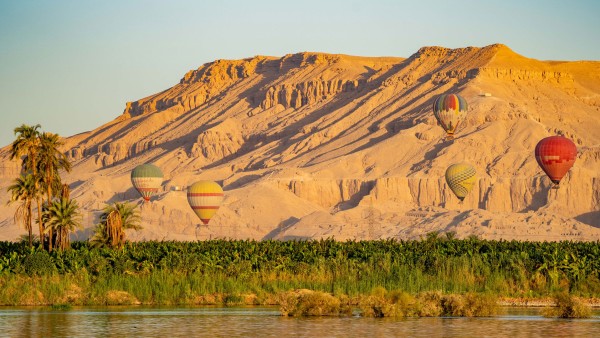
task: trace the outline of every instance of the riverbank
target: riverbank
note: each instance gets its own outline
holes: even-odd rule
[[[530,299],[522,298],[500,297],[497,303],[499,306],[506,307],[531,307],[536,308],[553,307],[557,305],[554,299],[550,297],[536,298]],[[587,298],[577,297],[582,303],[595,309],[600,309],[600,298],[593,297],[591,298]]]
[[[228,307],[251,306],[276,306],[282,316],[296,317],[317,316],[337,317],[342,316],[383,317],[401,318],[412,317],[493,317],[505,313],[505,308],[541,308],[543,316],[550,317],[575,318],[590,318],[593,308],[600,309],[598,299],[584,299],[563,293],[551,298],[528,299],[500,298],[490,294],[473,293],[457,294],[444,294],[434,291],[429,291],[416,294],[409,294],[400,290],[386,290],[380,287],[376,288],[370,293],[350,297],[346,295],[334,295],[326,292],[303,289],[264,294],[260,297],[255,294],[209,294],[190,297],[184,302],[173,303],[165,302],[157,303],[139,300],[134,295],[122,290],[109,290],[104,294],[91,298],[84,295],[85,291],[75,285],[71,285],[70,289],[65,292],[58,291],[52,299],[45,299],[44,294],[37,292],[33,298],[21,298],[11,307],[48,307],[53,311],[70,310],[74,307],[89,306],[198,306],[221,306]]]

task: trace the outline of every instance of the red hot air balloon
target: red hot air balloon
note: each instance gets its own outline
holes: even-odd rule
[[[573,165],[577,156],[577,149],[574,143],[570,140],[562,136],[553,136],[542,139],[536,146],[535,151],[535,156],[538,163],[543,170],[551,180],[554,183],[558,186],[560,181]]]

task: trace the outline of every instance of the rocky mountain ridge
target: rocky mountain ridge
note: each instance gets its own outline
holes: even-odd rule
[[[111,122],[92,131],[65,139],[65,150],[74,164],[74,171],[64,177],[84,206],[88,230],[104,203],[120,200],[140,201],[129,181],[129,173],[137,164],[153,162],[165,172],[164,189],[149,204],[143,205],[145,230],[131,236],[136,239],[168,239],[191,240],[215,237],[260,238],[417,238],[431,231],[456,231],[459,236],[477,235],[488,238],[547,240],[567,239],[600,240],[600,85],[600,61],[561,62],[533,60],[520,55],[500,43],[492,46],[459,48],[423,47],[409,57],[362,57],[316,53],[300,53],[277,57],[258,56],[241,60],[217,60],[187,72],[178,84],[157,94],[126,104],[123,114]],[[541,138],[558,133],[572,139],[579,148],[578,160],[557,191],[534,162],[533,149]],[[216,180],[225,187],[224,205],[208,227],[201,226],[187,205],[183,188],[199,179]],[[430,109],[436,95],[451,92],[460,94],[468,100],[470,109],[454,140],[447,142]],[[445,169],[456,161],[467,161],[476,168],[479,180],[463,204],[459,204],[446,186],[443,176]],[[2,192],[18,171],[18,163],[9,163],[3,150]],[[12,208],[4,207],[4,219],[0,223],[12,229],[7,238],[19,232],[12,220]],[[80,232],[83,239],[89,230]]]

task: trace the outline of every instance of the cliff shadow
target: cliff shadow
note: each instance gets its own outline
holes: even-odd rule
[[[282,221],[278,224],[276,228],[272,230],[261,239],[264,240],[269,240],[278,239],[283,240],[283,238],[279,238],[279,236],[292,226],[298,222],[300,221],[300,219],[295,217],[289,217],[289,218]]]
[[[520,212],[536,211],[545,206],[548,204],[548,198],[549,192],[551,188],[550,186],[546,187],[543,187],[532,194],[532,198],[531,201],[527,207],[522,211]],[[600,223],[599,221],[598,225],[600,228]]]
[[[87,241],[94,235],[95,231],[95,227],[91,226],[83,229],[80,229],[70,234],[70,238],[71,242],[78,241]]]
[[[135,200],[142,197],[134,187],[131,187],[126,190],[122,192],[118,192],[116,193],[106,201],[104,202],[107,204],[111,204],[117,202],[126,202],[131,203],[133,199],[134,200]],[[155,198],[155,196],[152,197],[151,200]]]
[[[462,212],[461,212],[457,215],[447,224],[446,228],[441,231],[442,232],[446,233],[454,230],[451,229],[457,226],[462,222],[466,220],[469,217],[470,211],[464,211]]]
[[[424,153],[422,160],[412,165],[410,169],[411,174],[424,168],[429,164],[436,158],[438,157],[440,152],[447,147],[451,146],[454,142],[451,140],[447,140],[443,139],[434,145],[432,149]]]
[[[222,188],[225,190],[230,190],[242,187],[263,177],[263,175],[254,174],[250,174],[241,177],[230,183],[229,183]]]
[[[80,186],[87,181],[79,180],[78,180],[69,184],[69,189],[72,191],[79,187]]]
[[[334,206],[334,210],[336,210],[336,212],[341,211],[352,209],[358,206],[363,197],[368,196],[371,192],[375,185],[375,181],[361,181],[359,190],[354,194],[347,200],[341,202]],[[372,209],[372,206],[369,208]]]
[[[600,228],[600,211],[593,211],[591,212],[585,213],[575,217],[576,220],[596,228]]]

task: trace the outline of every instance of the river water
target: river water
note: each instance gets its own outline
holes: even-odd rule
[[[193,337],[393,337],[545,337],[600,337],[600,312],[595,311],[592,318],[572,320],[543,318],[540,309],[531,309],[514,308],[504,309],[499,316],[488,318],[418,318],[400,319],[349,317],[288,318],[280,316],[276,308],[254,307],[246,308],[188,307],[77,307],[67,310],[55,310],[48,308],[0,307],[0,337]]]

